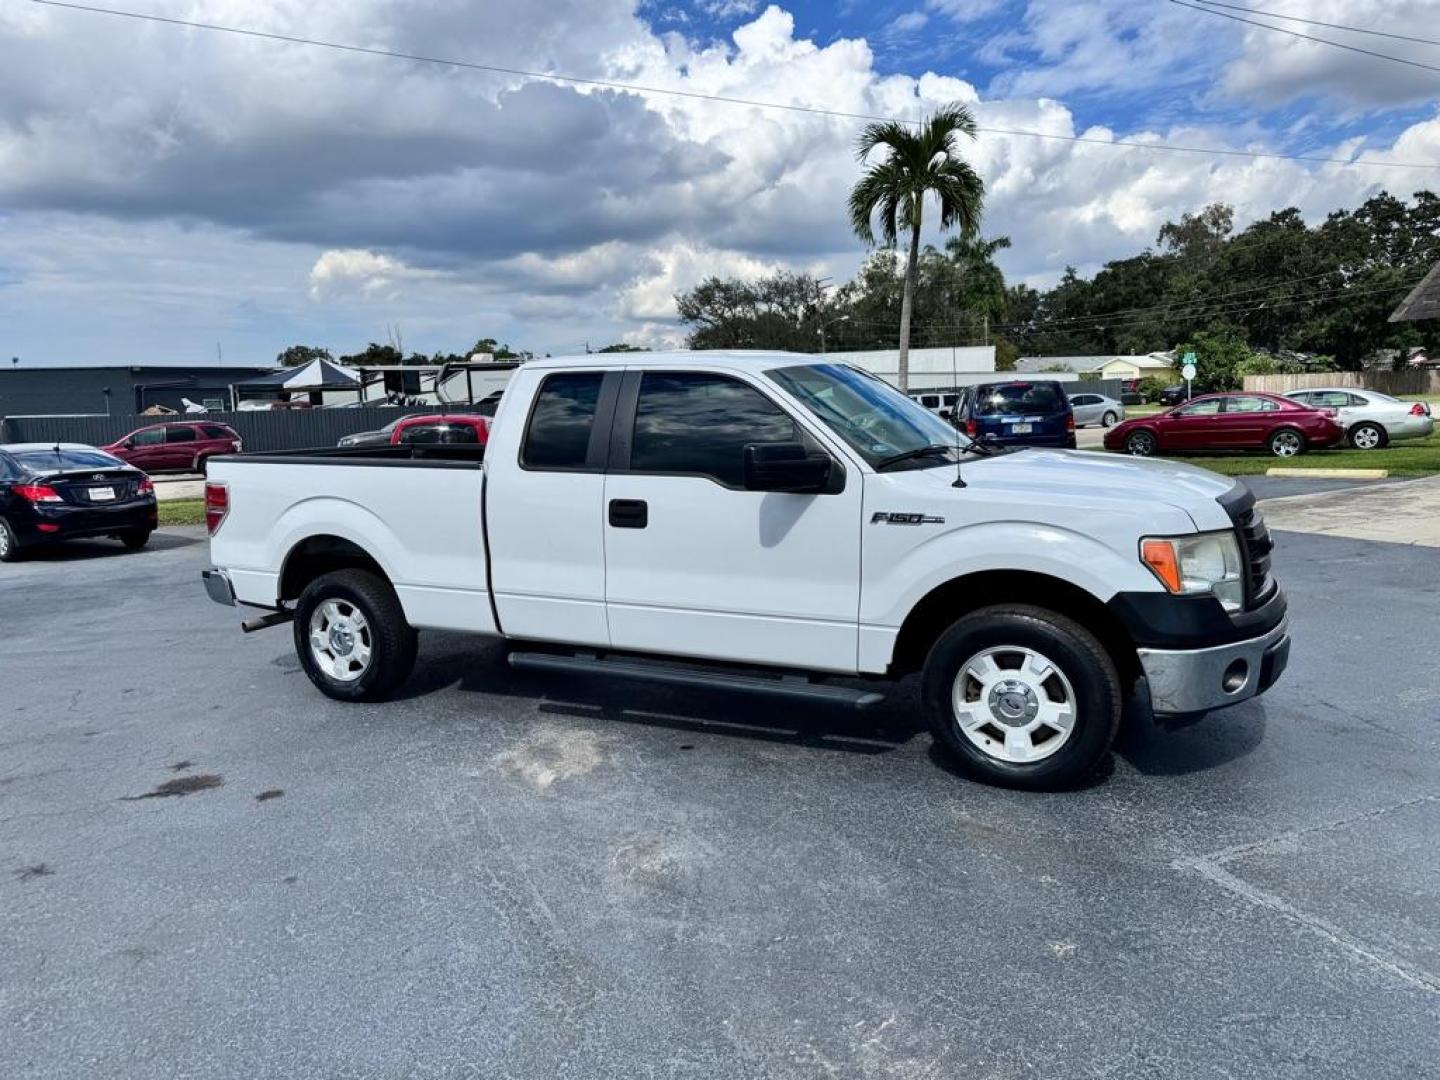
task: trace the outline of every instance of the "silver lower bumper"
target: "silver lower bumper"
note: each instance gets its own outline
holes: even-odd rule
[[[211,599],[218,603],[229,606],[235,606],[236,600],[232,584],[224,571],[215,569],[202,571],[202,577],[207,593]]]
[[[1290,643],[1287,618],[1264,636],[1217,647],[1193,650],[1138,649],[1138,655],[1149,686],[1152,710],[1157,715],[1179,715],[1205,712],[1244,701],[1264,691],[1277,680],[1287,663]]]

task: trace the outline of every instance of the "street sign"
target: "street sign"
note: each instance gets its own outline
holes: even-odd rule
[[[1181,374],[1187,381],[1194,380],[1196,373],[1196,366],[1192,363],[1186,363],[1182,369]]]

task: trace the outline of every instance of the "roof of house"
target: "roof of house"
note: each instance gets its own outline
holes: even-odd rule
[[[1407,296],[1389,317],[1389,322],[1403,322],[1433,319],[1440,319],[1440,263],[1437,263],[1426,276]]]
[[[1017,360],[1015,371],[1022,373],[1033,374],[1042,373],[1049,369],[1063,366],[1064,370],[1077,373],[1098,371],[1111,362],[1121,361],[1140,369],[1170,369],[1173,365],[1172,360],[1163,354],[1150,353],[1138,355],[1041,356],[1035,357],[1021,357]]]

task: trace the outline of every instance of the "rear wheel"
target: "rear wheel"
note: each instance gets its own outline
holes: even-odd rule
[[[1139,430],[1129,434],[1125,441],[1125,450],[1133,456],[1151,456],[1156,452],[1157,443],[1154,435],[1147,431]]]
[[[1383,448],[1387,441],[1386,433],[1380,425],[1368,422],[1363,422],[1352,427],[1349,432],[1349,442],[1353,448],[1361,450],[1371,450]]]
[[[21,548],[17,537],[8,522],[0,517],[0,562],[11,562],[18,561],[21,557]]]
[[[1303,435],[1294,429],[1280,429],[1271,434],[1267,442],[1267,447],[1273,456],[1284,458],[1294,457],[1304,452],[1305,442]]]
[[[149,542],[151,535],[151,529],[137,529],[121,533],[118,537],[126,548],[133,551],[143,549]]]
[[[1121,716],[1122,694],[1116,665],[1098,639],[1077,622],[1055,612],[1027,605],[997,605],[966,615],[941,636],[927,658],[922,681],[923,701],[934,736],[968,774],[989,782],[1035,790],[1062,789],[1088,777],[1105,757],[1115,736]]]
[[[1106,411],[1102,417],[1102,427],[1109,428],[1118,422],[1118,415],[1113,411]]]
[[[295,645],[301,664],[312,682],[326,695],[343,701],[375,701],[385,699],[409,677],[416,659],[417,633],[407,622],[397,596],[387,581],[365,570],[344,570],[322,575],[305,588],[296,606],[294,624]]]

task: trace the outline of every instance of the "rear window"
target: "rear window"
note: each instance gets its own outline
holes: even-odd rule
[[[205,437],[213,439],[219,439],[234,438],[233,434],[229,429],[215,425],[207,425],[202,428]]]
[[[598,404],[602,373],[560,373],[546,377],[536,397],[522,451],[522,465],[537,469],[579,469],[585,467]]]
[[[1002,384],[980,388],[976,395],[975,412],[979,416],[1021,413],[1050,413],[1063,412],[1067,407],[1066,399],[1055,383],[1028,383]]]
[[[123,462],[98,450],[84,449],[62,449],[58,451],[52,450],[22,451],[13,454],[14,459],[24,468],[30,471],[39,472],[78,469],[110,469],[124,466]]]

